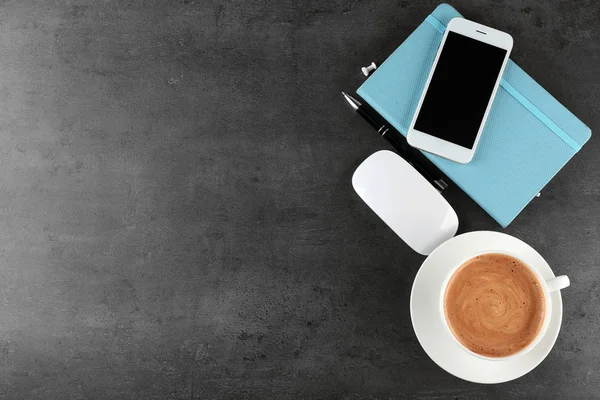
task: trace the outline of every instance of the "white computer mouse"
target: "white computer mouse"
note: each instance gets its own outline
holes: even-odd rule
[[[458,228],[458,218],[456,213],[450,205],[434,187],[407,162],[399,156],[391,151],[384,150],[375,153],[368,157],[356,170],[352,178],[352,183],[355,190],[367,205],[401,238],[414,250],[423,255],[428,255],[441,244],[455,235]]]

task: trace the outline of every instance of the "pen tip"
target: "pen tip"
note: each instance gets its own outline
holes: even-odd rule
[[[355,111],[358,109],[361,104],[356,100],[342,91],[342,93],[347,102],[348,102]]]

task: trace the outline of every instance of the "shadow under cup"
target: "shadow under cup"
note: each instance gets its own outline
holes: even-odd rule
[[[503,360],[525,354],[537,344],[547,331],[552,312],[549,287],[538,271],[514,255],[503,251],[492,251],[474,255],[460,264],[450,272],[443,287],[441,299],[441,310],[445,326],[457,344],[465,351],[477,357],[489,360]],[[567,277],[559,277],[552,280],[562,279]]]

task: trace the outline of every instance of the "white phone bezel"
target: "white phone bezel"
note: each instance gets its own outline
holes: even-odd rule
[[[452,19],[448,24],[443,37],[417,108],[413,116],[407,136],[408,143],[412,146],[420,149],[460,163],[468,163],[473,157],[495,96],[513,45],[513,39],[509,34],[497,30],[459,17]],[[449,32],[454,32],[485,43],[507,50],[507,52],[497,78],[493,91],[491,95],[474,143],[471,149],[458,145],[414,129],[415,122],[419,113],[442,50]]]

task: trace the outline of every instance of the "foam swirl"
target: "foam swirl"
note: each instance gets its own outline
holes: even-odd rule
[[[485,254],[468,260],[451,277],[444,296],[444,310],[447,322],[453,334],[465,347],[479,354],[492,357],[502,357],[517,353],[533,341],[542,327],[545,313],[545,304],[543,291],[537,278],[520,260],[503,254]]]

